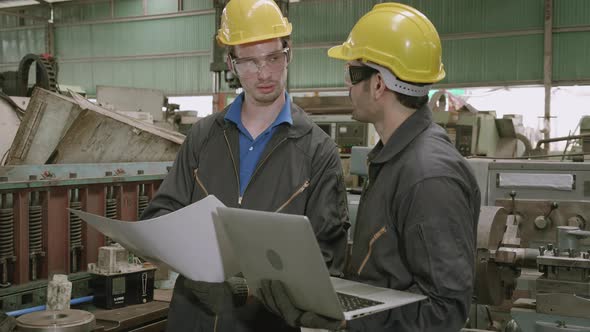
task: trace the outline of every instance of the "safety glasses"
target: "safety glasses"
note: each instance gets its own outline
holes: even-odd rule
[[[369,78],[374,74],[378,72],[376,69],[367,66],[346,64],[345,67],[345,83],[350,86],[355,85]]]
[[[260,56],[239,58],[234,58],[230,56],[231,61],[237,74],[241,77],[251,77],[257,75],[260,70],[264,67],[269,71],[274,73],[285,69],[288,62],[288,56],[289,48],[284,48],[284,49],[265,54]]]

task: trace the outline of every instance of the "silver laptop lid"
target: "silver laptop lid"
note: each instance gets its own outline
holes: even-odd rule
[[[329,317],[340,319],[344,318],[339,302],[331,282],[329,273],[309,221],[305,216],[301,216],[231,208],[219,207],[218,215],[226,230],[251,291],[258,295],[261,279],[270,279],[281,280],[286,286],[293,300],[301,309],[314,312]]]

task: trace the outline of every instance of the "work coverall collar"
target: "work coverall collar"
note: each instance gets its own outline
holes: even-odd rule
[[[405,148],[432,123],[431,111],[427,105],[417,110],[397,128],[391,136],[386,144],[384,146],[381,140],[378,143],[371,151],[368,155],[368,160],[372,163],[385,163],[393,158]]]

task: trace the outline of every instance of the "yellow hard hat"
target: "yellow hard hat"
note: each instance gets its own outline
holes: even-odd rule
[[[221,25],[216,37],[219,42],[226,45],[236,45],[289,36],[292,30],[292,25],[283,15],[274,0],[231,0],[223,10],[221,18]]]
[[[377,5],[360,19],[353,28],[347,40],[342,45],[330,48],[328,52],[329,57],[348,61],[357,60],[375,63],[391,70],[394,75],[403,80],[416,83],[433,83],[442,80],[445,76],[441,55],[441,44],[439,36],[434,26],[424,14],[409,6],[397,3],[383,3]]]

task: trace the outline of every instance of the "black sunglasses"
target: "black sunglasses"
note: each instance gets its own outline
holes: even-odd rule
[[[367,79],[368,79],[376,73],[378,73],[379,70],[366,66],[347,65],[347,80],[351,85],[355,85]]]

